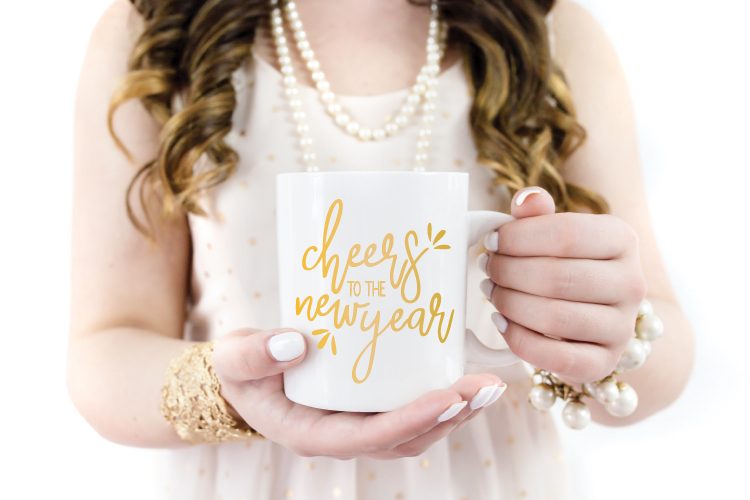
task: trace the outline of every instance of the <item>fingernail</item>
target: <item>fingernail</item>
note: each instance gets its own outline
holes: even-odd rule
[[[492,385],[484,387],[478,391],[471,401],[469,405],[472,410],[475,410],[485,405],[491,398],[494,394],[498,384],[494,384]]]
[[[483,242],[484,247],[488,250],[493,252],[497,252],[499,248],[499,235],[497,229],[485,235]]]
[[[455,416],[467,405],[468,401],[462,401],[452,405],[446,410],[441,414],[439,415],[437,419],[439,423],[447,421]]]
[[[529,196],[541,193],[542,189],[535,187],[530,188],[525,188],[520,191],[517,195],[515,201],[516,206],[521,206]]]
[[[488,253],[484,252],[483,252],[478,256],[477,261],[477,265],[480,270],[486,275],[488,274],[487,270],[487,266],[489,258],[489,257]]]
[[[271,355],[275,360],[283,362],[292,360],[298,357],[304,352],[305,346],[305,342],[303,337],[299,332],[293,331],[275,334],[268,341],[268,348]]]
[[[497,401],[507,388],[507,384],[503,383],[495,389],[495,391],[492,396],[487,402],[484,406],[485,407],[492,405],[493,403]]]
[[[496,327],[501,333],[505,333],[508,325],[508,321],[501,313],[497,312],[492,312],[491,318],[493,322]]]
[[[494,286],[494,282],[488,278],[484,279],[480,282],[480,289],[485,297],[489,300],[491,300],[491,296]]]

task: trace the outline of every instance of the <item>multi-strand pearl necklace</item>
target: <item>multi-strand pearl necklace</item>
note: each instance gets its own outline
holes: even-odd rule
[[[422,111],[422,124],[419,131],[413,170],[423,171],[427,162],[433,123],[440,67],[445,48],[446,26],[439,20],[437,4],[432,0],[427,45],[427,60],[400,109],[380,127],[374,128],[365,127],[353,119],[338,101],[311,47],[294,2],[290,1],[284,2],[283,9],[298,51],[313,81],[320,100],[336,125],[353,137],[361,141],[381,140],[396,134],[407,126],[419,106]],[[296,126],[303,162],[307,171],[319,171],[306,114],[302,109],[303,105],[284,28],[284,20],[277,0],[270,0],[272,8],[270,16],[271,32],[283,80],[285,95]]]

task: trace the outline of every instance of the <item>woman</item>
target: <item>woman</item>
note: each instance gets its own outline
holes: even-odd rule
[[[308,347],[301,334],[277,324],[273,182],[275,173],[304,167],[328,170],[425,168],[470,172],[470,207],[510,211],[517,219],[488,236],[470,275],[467,326],[491,346],[506,346],[530,365],[550,371],[569,384],[597,381],[614,370],[630,339],[640,300],[647,296],[664,323],[664,337],[655,343],[647,364],[623,377],[640,393],[638,410],[620,419],[591,404],[593,420],[605,425],[630,424],[652,415],[676,399],[687,381],[692,359],[692,335],[668,282],[648,219],[632,115],[623,76],[607,38],[585,10],[571,2],[504,0],[439,2],[439,8],[397,0],[375,2],[303,0],[297,4],[231,0],[179,1],[117,0],[94,29],[81,77],[77,97],[72,319],[68,377],[72,400],[94,428],[111,441],[140,446],[174,448],[164,477],[167,495],[177,498],[565,498],[568,487],[552,418],[528,406],[529,375],[520,363],[498,370],[472,370],[449,388],[431,392],[397,411],[371,415],[326,412],[291,403],[283,394],[281,372],[303,361]],[[215,372],[215,387],[200,379],[217,420],[189,427],[188,421],[209,411],[195,400],[166,403],[171,390],[186,390],[185,377]],[[431,102],[428,132],[414,124],[409,103]],[[414,77],[425,60],[425,38],[438,68],[418,87]],[[443,42],[433,28],[442,22],[449,28]],[[209,444],[221,432],[238,438]],[[102,122],[109,112],[110,130]]]

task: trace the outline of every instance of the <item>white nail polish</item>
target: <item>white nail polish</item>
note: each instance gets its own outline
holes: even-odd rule
[[[478,409],[485,405],[491,398],[494,394],[495,390],[498,386],[498,384],[494,384],[489,386],[484,387],[478,391],[469,404],[470,408],[474,410]]]
[[[499,236],[497,230],[496,230],[489,233],[484,237],[483,244],[488,251],[497,252],[499,248]]]
[[[489,300],[491,300],[491,296],[494,286],[494,282],[488,278],[484,279],[480,282],[480,289],[485,297]]]
[[[487,268],[489,257],[489,255],[485,252],[483,252],[478,256],[477,261],[477,266],[486,276],[488,273]]]
[[[504,384],[504,383],[497,387],[497,388],[490,399],[485,404],[483,407],[486,407],[491,405],[498,400],[500,396],[504,393],[507,388],[507,384]]]
[[[444,422],[454,417],[467,405],[468,401],[462,401],[452,405],[446,410],[441,414],[439,415],[437,419],[439,423]]]
[[[491,318],[493,322],[496,327],[501,333],[505,333],[508,326],[508,322],[506,318],[502,314],[498,312],[492,312]]]
[[[304,352],[305,346],[305,342],[303,337],[299,332],[293,331],[275,334],[268,341],[268,348],[272,357],[278,361],[284,362],[292,360],[298,357]]]
[[[521,206],[528,197],[534,194],[538,194],[542,192],[542,189],[534,187],[535,188],[526,188],[522,190],[517,196],[515,202],[516,206]]]

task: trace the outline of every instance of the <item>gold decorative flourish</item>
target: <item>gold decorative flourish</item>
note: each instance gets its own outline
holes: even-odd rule
[[[436,245],[442,238],[445,234],[447,230],[443,229],[439,230],[435,235],[433,240],[432,229],[432,224],[428,223],[427,229],[428,239],[433,246],[434,249],[451,249],[450,245],[446,244],[442,244]]]
[[[329,330],[325,329],[317,329],[312,332],[312,336],[323,335],[320,339],[317,344],[317,348],[320,350],[324,348],[330,337],[331,340],[330,346],[332,354],[335,356],[337,353],[336,341],[334,335]]]

